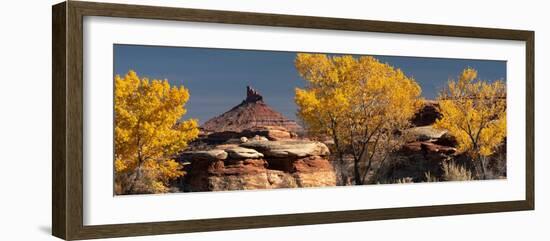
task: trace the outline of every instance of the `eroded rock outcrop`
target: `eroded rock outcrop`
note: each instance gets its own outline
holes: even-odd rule
[[[209,150],[199,151],[184,152],[181,154],[180,159],[184,159],[190,161],[206,161],[219,160],[223,160],[227,159],[228,155],[229,154],[225,151],[220,149],[213,149]]]
[[[407,143],[394,153],[393,154],[392,162],[387,163],[379,172],[379,179],[381,180],[392,181],[404,179],[409,179],[414,182],[420,182],[425,181],[427,173],[432,176],[439,177],[443,174],[442,164],[451,160],[455,161],[457,158],[457,149],[451,146],[437,145],[432,138],[431,140],[419,140]]]
[[[437,129],[433,127],[434,123],[442,117],[439,108],[438,101],[426,100],[420,110],[416,113],[411,121],[413,127],[403,131],[403,132],[410,141],[406,143],[393,153],[392,162],[388,163],[381,168],[378,174],[380,180],[385,180],[391,182],[397,180],[408,180],[416,182],[425,181],[427,173],[438,178],[442,175],[442,163],[452,161],[460,162],[461,159],[456,149],[457,143],[455,138],[449,134],[447,130]]]
[[[251,141],[241,144],[241,146],[251,148],[259,151],[263,153],[266,157],[279,158],[290,158],[312,156],[326,156],[330,154],[328,147],[324,144],[319,142],[309,141],[305,141],[298,140],[294,141]]]
[[[211,144],[217,144],[230,142],[234,142],[243,138],[252,139],[261,137],[272,141],[293,140],[298,138],[297,133],[287,130],[286,128],[279,126],[256,126],[249,129],[245,129],[239,132],[235,131],[226,131],[209,133],[202,138],[201,141]]]
[[[230,158],[235,159],[257,159],[262,158],[265,156],[263,154],[253,149],[245,148],[237,146],[233,147],[229,147],[225,149],[224,149],[228,154]]]
[[[404,133],[410,135],[410,138],[414,138],[415,141],[425,141],[436,140],[440,138],[445,134],[448,132],[445,130],[437,129],[432,126],[433,125],[429,125],[427,126],[422,126],[410,128],[404,131]]]
[[[332,166],[328,159],[329,151],[325,145],[319,142],[293,140],[295,141],[248,141],[238,145],[234,144],[227,144],[215,146],[210,150],[202,151],[190,151],[182,153],[178,160],[182,162],[190,162],[185,168],[187,174],[184,178],[184,190],[189,191],[245,190],[250,189],[263,189],[309,187],[336,186],[336,177]]]

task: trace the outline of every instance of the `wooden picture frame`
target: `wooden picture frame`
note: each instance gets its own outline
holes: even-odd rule
[[[529,31],[407,23],[331,18],[220,11],[131,5],[69,1],[53,6],[52,25],[53,29],[52,52],[53,107],[52,192],[52,232],[54,236],[68,240],[179,233],[301,225],[438,216],[528,210],[534,210],[534,49],[534,31]],[[342,211],[210,219],[87,226],[83,224],[83,68],[83,16],[103,16],[121,18],[133,18],[269,26],[391,33],[524,41],[526,45],[525,53],[526,61],[526,113],[525,200],[482,203]]]

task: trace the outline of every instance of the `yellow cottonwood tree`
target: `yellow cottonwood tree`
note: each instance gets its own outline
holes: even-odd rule
[[[408,127],[410,119],[420,106],[420,97],[421,89],[414,79],[408,77],[400,70],[369,56],[355,58],[351,55],[339,56],[329,56],[322,54],[301,54],[296,55],[295,64],[296,68],[300,76],[307,81],[305,89],[296,88],[295,101],[298,107],[298,115],[303,121],[310,135],[317,136],[330,136],[334,141],[334,145],[341,165],[345,166],[344,156],[349,153],[353,158],[354,164],[353,179],[356,184],[364,184],[367,176],[372,167],[373,161],[384,162],[392,150],[397,147],[400,138],[396,131]],[[340,170],[344,184],[347,183],[346,170]]]
[[[198,136],[198,121],[193,119],[177,122],[186,112],[184,106],[189,98],[189,91],[182,86],[178,87],[171,87],[167,80],[154,80],[150,81],[146,78],[141,79],[134,71],[130,71],[123,78],[117,75],[114,79],[115,83],[115,193],[120,194],[143,193],[156,193],[168,191],[167,182],[183,175],[180,164],[172,159],[173,155],[187,146],[187,143]]]
[[[503,141],[506,136],[506,85],[501,81],[494,81],[491,83],[477,79],[477,70],[470,68],[466,68],[461,74],[457,80],[449,80],[447,88],[442,91],[439,96],[440,111],[443,117],[436,122],[434,127],[446,129],[457,139],[459,151],[467,153],[477,165],[479,176],[485,178],[486,173],[487,159]]]

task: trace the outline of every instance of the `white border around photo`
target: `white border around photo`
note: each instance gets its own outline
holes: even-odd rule
[[[268,27],[171,21],[98,17],[84,17],[84,127],[83,187],[84,225],[150,222],[247,216],[385,208],[521,200],[525,200],[525,132],[526,126],[525,71],[525,43],[519,41],[427,36],[275,27]],[[503,60],[507,62],[507,179],[486,181],[354,186],[350,187],[316,188],[190,193],[147,195],[113,196],[113,44],[133,44],[169,46],[316,52],[426,57]]]

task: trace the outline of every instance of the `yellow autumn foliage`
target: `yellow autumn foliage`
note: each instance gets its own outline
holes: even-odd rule
[[[295,65],[298,72],[307,83],[304,89],[299,88],[295,89],[295,101],[298,107],[298,115],[303,121],[310,135],[315,136],[329,136],[334,140],[336,149],[342,162],[343,154],[351,154],[354,159],[354,179],[356,184],[363,184],[365,177],[369,171],[373,160],[383,161],[394,146],[396,138],[394,131],[407,127],[410,119],[414,114],[421,104],[420,97],[421,89],[414,79],[407,77],[401,70],[397,69],[370,56],[364,56],[357,58],[350,55],[338,56],[328,56],[324,54],[309,54],[299,53],[295,60]]]
[[[457,139],[459,151],[464,152],[470,155],[474,161],[479,162],[481,170],[484,174],[486,165],[485,161],[488,156],[494,153],[499,144],[501,144],[506,136],[506,87],[504,83],[498,80],[492,82],[482,81],[477,78],[477,70],[470,68],[466,68],[461,74],[457,80],[450,80],[446,89],[441,92],[439,96],[440,110],[443,117],[437,121],[434,127],[446,129]]]
[[[184,106],[189,98],[189,91],[182,86],[178,87],[171,87],[167,80],[150,80],[146,78],[141,78],[133,71],[129,71],[125,77],[115,76],[115,192],[119,194],[140,193],[159,193],[168,191],[167,183],[183,175],[180,164],[172,159],[176,153],[186,147],[188,142],[198,137],[198,121],[194,119],[179,121],[186,112]]]

